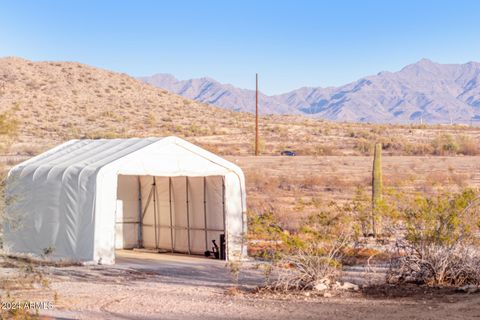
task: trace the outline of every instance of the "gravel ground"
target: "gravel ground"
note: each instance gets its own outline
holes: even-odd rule
[[[262,281],[262,272],[252,263],[245,263],[240,279],[242,291],[232,290],[232,277],[224,262],[199,258],[176,255],[143,253],[122,251],[117,254],[117,264],[113,266],[66,267],[60,268],[42,267],[50,281],[48,289],[37,289],[19,292],[17,296],[33,301],[55,300],[55,309],[41,312],[42,315],[61,319],[328,319],[445,319],[480,319],[480,295],[476,294],[469,295],[456,293],[451,290],[435,290],[416,287],[387,291],[383,288],[375,288],[364,292],[335,294],[329,298],[300,295],[284,296],[254,293],[249,290]]]

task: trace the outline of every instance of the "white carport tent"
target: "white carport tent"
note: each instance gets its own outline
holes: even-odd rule
[[[235,165],[207,151],[176,137],[161,138],[127,139],[72,140],[12,168],[9,174],[7,193],[11,199],[7,208],[10,222],[5,225],[5,247],[12,252],[42,254],[46,248],[52,248],[54,257],[88,262],[114,263],[114,249],[134,247],[142,245],[146,247],[172,249],[172,234],[174,250],[195,253],[204,252],[207,243],[225,230],[227,259],[242,258],[246,256],[244,237],[246,230],[246,197],[243,171]],[[139,231],[139,220],[144,223]],[[16,226],[11,222],[14,216]]]

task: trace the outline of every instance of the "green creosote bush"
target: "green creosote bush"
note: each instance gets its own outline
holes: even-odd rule
[[[418,194],[411,199],[409,204],[401,210],[406,228],[406,240],[415,243],[432,243],[440,245],[450,245],[460,241],[469,241],[474,239],[475,232],[478,232],[480,228],[480,215],[475,205],[478,201],[478,192],[472,188],[467,188],[458,193],[444,192],[428,198]]]
[[[367,237],[371,229],[371,202],[369,198],[365,192],[364,188],[357,186],[354,197],[351,204],[353,213],[356,217],[359,223],[355,227],[354,233],[358,236],[357,237],[361,235]]]
[[[402,222],[406,228],[404,238],[397,242],[397,255],[391,262],[391,269],[388,276],[388,280],[393,283],[412,282],[436,286],[443,285],[461,286],[466,285],[480,285],[480,251],[478,250],[480,225],[479,194],[477,190],[467,188],[459,192],[444,192],[428,197],[416,195],[402,201],[399,208]]]
[[[448,134],[442,134],[435,138],[431,143],[434,150],[433,150],[435,155],[448,155],[455,154],[459,151],[459,146],[456,140],[452,135]]]
[[[479,140],[477,142],[474,138],[464,135],[459,135],[453,136],[449,134],[441,134],[431,141],[431,145],[433,149],[433,154],[438,155],[455,155],[459,154],[464,155],[476,155],[480,154]]]
[[[354,148],[360,152],[362,154],[370,154],[372,150],[372,145],[370,141],[366,139],[362,138],[356,139],[354,147]]]
[[[12,141],[16,134],[18,129],[18,121],[14,118],[13,114],[9,112],[5,112],[0,114],[0,153],[6,153],[8,150]],[[4,192],[5,186],[6,172],[1,163],[0,166],[0,248],[3,247],[3,230],[1,230],[1,227],[5,218],[5,201],[6,201]]]

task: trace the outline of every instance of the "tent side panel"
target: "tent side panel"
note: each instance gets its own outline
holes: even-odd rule
[[[242,184],[236,173],[230,172],[225,177],[225,205],[226,225],[227,235],[226,233],[227,249],[227,260],[233,260],[244,259],[247,257],[246,238],[246,233],[247,229],[246,224],[246,213],[242,204],[244,195],[242,188]]]
[[[40,255],[47,253],[54,259],[64,259],[80,261],[91,261],[93,257],[93,243],[94,227],[93,218],[94,196],[90,188],[94,187],[94,180],[87,175],[80,181],[78,177],[79,168],[71,166],[56,167],[50,166],[37,167],[32,165],[21,169],[12,171],[9,178],[7,192],[12,201],[7,210],[9,216],[14,216],[18,223],[15,229],[12,224],[5,227],[6,245],[12,252],[29,253]]]
[[[133,248],[138,246],[138,239],[139,203],[138,176],[119,175],[118,178],[116,212],[116,234],[115,247],[116,249]]]
[[[54,257],[61,257],[67,254],[67,250],[61,244],[67,239],[59,239],[59,231],[65,228],[65,222],[58,209],[58,201],[61,191],[61,186],[53,180],[47,180],[46,176],[48,172],[35,177],[35,170],[29,168],[23,170],[15,171],[10,174],[7,185],[7,195],[10,203],[7,208],[7,222],[5,226],[5,242],[4,246],[7,251],[22,253],[31,253],[37,255],[43,254],[43,250],[49,248],[53,249]]]
[[[211,176],[206,178],[206,210],[207,230],[208,228],[207,236],[208,250],[212,250],[213,245],[212,240],[216,240],[217,245],[220,245],[220,235],[225,234],[224,230],[224,226],[223,189],[223,176]]]
[[[174,203],[173,224],[175,228],[174,241],[175,246],[174,247],[175,251],[188,252],[188,234],[187,229],[188,225],[187,212],[187,207],[186,203],[187,199],[186,188],[186,177],[172,177],[172,200]]]
[[[95,204],[95,214],[94,218],[95,224],[94,251],[94,261],[104,264],[113,264],[115,260],[115,220],[117,185],[117,174],[112,170],[99,170],[96,181],[96,189],[94,189],[96,194]]]
[[[153,190],[154,192],[153,183],[153,176],[140,176],[141,185],[142,205],[142,212],[143,216],[142,223],[142,246],[146,248],[155,248],[155,233],[154,224],[155,220],[154,215],[154,199]]]
[[[170,218],[169,197],[169,177],[156,177],[157,201],[157,208],[158,220],[157,218],[158,226],[158,244],[159,248],[164,249],[170,250],[171,248]]]
[[[188,211],[189,215],[190,237],[190,241],[191,253],[196,254],[203,254],[205,250],[205,237],[204,226],[205,222],[204,215],[204,191],[203,193],[204,182],[203,177],[188,177],[188,191],[189,209]]]

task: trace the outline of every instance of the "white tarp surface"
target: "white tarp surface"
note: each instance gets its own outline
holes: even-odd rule
[[[246,256],[246,249],[243,239],[246,228],[246,199],[244,177],[239,167],[207,151],[176,137],[167,138],[78,140],[70,141],[16,166],[10,171],[7,188],[9,203],[7,209],[8,221],[5,225],[5,248],[13,252],[28,253],[40,255],[47,251],[53,251],[52,257],[82,261],[114,263],[114,247],[132,247],[138,244],[138,220],[140,187],[143,202],[151,187],[151,181],[154,176],[157,182],[157,207],[159,212],[169,211],[169,177],[172,177],[172,194],[175,225],[186,226],[186,177],[189,177],[189,214],[191,226],[204,229],[203,177],[207,177],[206,199],[208,228],[223,230],[225,224],[227,241],[227,258]],[[203,252],[205,245],[204,231],[191,231],[191,248],[193,253]],[[186,231],[175,230],[174,242],[177,250],[188,249]],[[171,247],[170,229],[161,229],[158,241],[159,247]],[[145,225],[142,229],[144,246],[155,245],[155,238]],[[170,225],[169,215],[159,213],[159,225]],[[222,194],[223,182],[225,190],[225,223],[223,219]],[[148,207],[144,223],[151,222],[153,216]],[[209,240],[220,234],[208,234]]]

